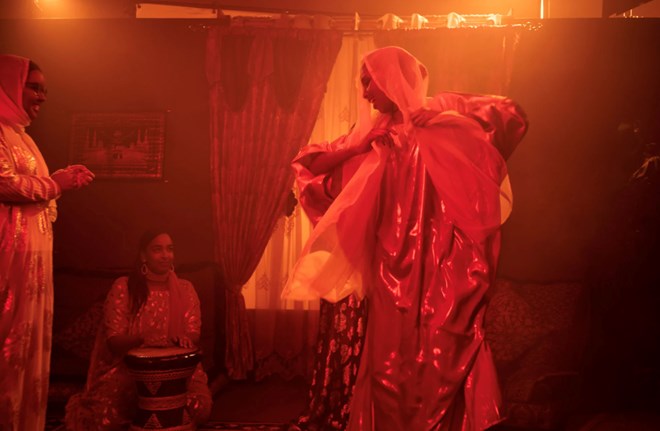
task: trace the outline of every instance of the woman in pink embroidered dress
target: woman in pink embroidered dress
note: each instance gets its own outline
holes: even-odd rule
[[[0,55],[0,431],[42,430],[45,425],[50,363],[53,307],[52,248],[53,235],[51,223],[56,219],[56,200],[62,193],[88,185],[93,179],[93,174],[83,165],[70,166],[51,174],[37,146],[25,130],[38,115],[47,93],[45,78],[40,68],[27,58],[11,55]]]
[[[353,347],[353,355],[361,354],[357,377],[346,406],[334,406],[348,411],[346,430],[357,431],[474,431],[486,429],[501,420],[499,388],[490,352],[484,338],[485,293],[494,279],[500,243],[500,226],[509,215],[512,201],[503,153],[509,154],[525,133],[527,122],[521,109],[507,98],[445,93],[427,99],[427,69],[412,55],[399,47],[384,47],[366,54],[360,75],[364,98],[357,123],[350,132],[331,143],[311,144],[304,148],[293,162],[303,207],[317,224],[282,294],[290,299],[321,298],[334,303],[353,295],[367,298],[366,337]],[[297,425],[309,429],[335,429],[334,424],[312,423],[306,418]],[[371,116],[371,104],[377,113]]]
[[[199,299],[193,286],[189,281],[178,278],[173,270],[173,244],[169,235],[163,230],[148,231],[140,238],[139,259],[135,269],[129,276],[117,279],[108,293],[104,307],[104,316],[92,354],[87,381],[84,391],[71,397],[67,404],[65,417],[66,429],[70,431],[107,431],[127,429],[137,405],[137,398],[135,385],[122,358],[131,348],[155,346],[177,346],[189,348],[199,345],[201,329],[201,317]],[[211,394],[207,384],[207,375],[199,363],[188,385],[187,406],[193,421],[199,424],[208,420],[212,405]]]

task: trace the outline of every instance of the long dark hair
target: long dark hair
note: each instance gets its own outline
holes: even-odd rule
[[[141,258],[141,253],[146,252],[149,244],[158,236],[162,234],[170,235],[167,229],[162,228],[158,229],[151,229],[144,232],[140,237],[138,245],[138,251],[136,261],[132,272],[129,274],[127,283],[129,298],[129,306],[132,314],[134,317],[146,301],[148,294],[148,290],[146,277],[142,270],[144,263]]]

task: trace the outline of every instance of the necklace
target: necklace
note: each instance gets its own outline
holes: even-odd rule
[[[162,274],[157,274],[150,271],[145,276],[147,283],[147,287],[151,290],[169,290],[168,280],[169,281],[170,272]]]

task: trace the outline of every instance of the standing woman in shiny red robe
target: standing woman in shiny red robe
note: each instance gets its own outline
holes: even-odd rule
[[[510,213],[512,200],[505,161],[499,150],[510,152],[524,135],[527,125],[524,114],[510,99],[447,93],[427,99],[427,69],[407,51],[396,47],[385,47],[366,54],[360,73],[364,98],[377,112],[372,116],[364,105],[357,123],[350,133],[331,143],[308,145],[293,162],[301,192],[301,202],[310,216],[319,220],[282,294],[293,300],[319,297],[335,303],[350,295],[368,298],[368,318],[364,348],[350,408],[349,430],[401,431],[406,430],[482,430],[500,421],[500,394],[492,358],[484,339],[485,294],[494,279],[500,247],[500,227]]]

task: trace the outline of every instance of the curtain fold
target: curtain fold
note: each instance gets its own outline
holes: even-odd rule
[[[288,272],[294,265],[312,229],[311,223],[299,205],[290,217],[280,219],[254,273],[244,288],[249,304],[255,308],[254,346],[256,362],[255,367],[255,376],[258,380],[274,374],[287,379],[299,376],[311,378],[319,324],[319,301],[301,302],[281,299],[281,293],[288,276]],[[341,46],[327,83],[327,91],[324,97],[309,142],[330,141],[349,130],[356,118],[357,99],[362,96],[358,81],[358,68],[363,54],[374,48],[373,34],[352,34],[343,36]],[[333,326],[330,322],[320,322],[327,327]],[[333,314],[321,314],[332,320]]]
[[[253,354],[242,289],[256,267],[278,219],[282,214],[293,180],[290,161],[310,137],[331,69],[341,44],[341,32],[291,29],[234,27],[211,27],[207,42],[207,77],[210,87],[212,212],[215,242],[215,255],[225,287],[226,297],[226,341],[225,364],[230,379],[243,379],[253,367]]]
[[[300,207],[296,206],[291,216],[280,219],[262,257],[244,291],[252,301],[255,310],[254,315],[255,377],[256,381],[275,374],[288,380],[297,376],[307,376],[311,366],[313,344],[316,339],[318,324],[318,301],[301,302],[280,299],[282,288],[288,277],[288,272],[296,261],[302,249],[304,242],[311,232],[311,224]]]

